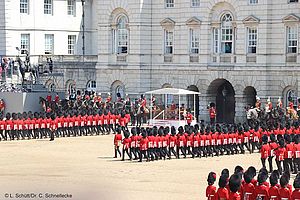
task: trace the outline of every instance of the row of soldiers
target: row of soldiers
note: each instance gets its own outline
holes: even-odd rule
[[[268,139],[272,135],[297,134],[299,133],[299,127],[280,127],[274,130],[270,128],[270,130],[258,127],[251,129],[246,125],[242,126],[242,125],[233,126],[227,125],[222,126],[218,124],[215,126],[206,126],[197,124],[194,126],[179,127],[177,131],[174,127],[168,127],[138,128],[131,128],[131,135],[128,130],[123,131],[123,136],[121,130],[118,129],[114,139],[115,157],[119,154],[123,161],[126,153],[131,161],[139,159],[141,163],[144,157],[147,161],[170,158],[173,156],[179,159],[182,155],[185,159],[189,155],[193,158],[197,157],[201,158],[202,157],[238,154],[244,154],[247,149],[251,154],[257,149],[261,149],[262,135],[267,135]],[[122,154],[120,149],[122,149]]]
[[[235,166],[234,173],[230,176],[229,170],[226,168],[222,170],[219,178],[218,185],[218,189],[214,185],[217,179],[217,174],[214,172],[209,172],[207,180],[208,185],[206,189],[206,199],[209,200],[296,200],[300,199],[300,174],[297,175],[294,180],[293,185],[290,184],[291,177],[288,171],[284,172],[281,176],[277,170],[274,170],[269,176],[268,172],[265,168],[261,168],[258,173],[256,169],[251,165],[246,171],[240,166]]]
[[[297,174],[300,169],[300,134],[293,134],[277,135],[277,137],[272,133],[268,139],[267,135],[262,135],[262,146],[260,150],[261,156],[261,160],[263,168],[266,168],[266,160],[268,160],[269,166],[269,171],[272,172],[273,170],[273,158],[275,158],[276,165],[278,170],[281,175],[283,171],[293,172],[293,173]]]
[[[5,118],[0,117],[0,140],[28,139],[32,139],[45,138],[50,137],[51,129],[55,129],[54,133],[56,137],[84,136],[91,135],[107,134],[115,132],[116,127],[120,127],[125,130],[130,120],[130,115],[124,112],[120,113],[108,112],[102,113],[101,111],[97,112],[93,111],[78,113],[79,112],[68,113],[59,113],[56,115],[53,113],[32,113],[30,112],[6,114]]]

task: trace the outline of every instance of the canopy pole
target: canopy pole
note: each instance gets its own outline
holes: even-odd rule
[[[180,110],[181,105],[180,98],[180,93],[179,96],[179,108],[178,106],[179,110],[178,108],[179,121],[181,121],[180,115],[181,109]]]
[[[152,94],[149,95],[151,95],[150,100],[151,101],[150,106],[150,119],[152,124],[153,122],[152,116],[153,118],[152,114],[153,100],[152,102],[153,98],[152,100]]]
[[[166,114],[167,108],[167,94],[165,94],[165,112]],[[163,116],[163,120],[165,120],[165,115]]]
[[[196,97],[194,93],[194,118],[197,119],[196,116],[196,101],[195,97]]]

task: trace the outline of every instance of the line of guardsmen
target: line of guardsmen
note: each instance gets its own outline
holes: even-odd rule
[[[0,117],[0,140],[29,139],[47,138],[48,136],[50,137],[52,133],[57,137],[83,136],[91,135],[108,134],[115,131],[116,127],[122,127],[123,130],[128,129],[127,126],[130,119],[130,115],[126,113],[117,114],[113,114],[109,112],[105,113],[93,111],[89,111],[80,113],[76,112],[70,114],[68,113],[59,113],[57,116],[53,113],[34,113],[30,112],[6,114],[5,118]]]
[[[131,129],[131,133],[127,130],[123,131],[124,138],[123,138],[121,129],[116,129],[116,134],[114,138],[115,156],[116,159],[119,154],[123,161],[126,153],[130,160],[139,160],[141,163],[144,157],[148,161],[170,158],[173,156],[178,159],[182,156],[185,158],[189,155],[193,158],[197,157],[201,158],[202,157],[238,154],[244,154],[247,149],[251,154],[256,150],[261,149],[262,135],[266,135],[270,140],[270,135],[299,134],[300,130],[298,126],[294,127],[286,127],[280,126],[275,129],[269,129],[257,127],[255,128],[251,128],[245,124],[233,125],[227,125],[206,126],[197,124],[194,126],[179,127],[177,131],[174,127],[163,127],[143,128],[135,127]]]

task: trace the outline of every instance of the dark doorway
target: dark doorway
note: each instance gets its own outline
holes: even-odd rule
[[[195,110],[196,114],[193,113],[195,116],[197,120],[198,123],[199,118],[198,120],[199,114],[199,96],[198,94],[196,95],[187,95],[187,107],[191,109],[192,112],[194,112],[194,107],[195,105]],[[187,89],[191,91],[198,92],[199,92],[199,90],[196,85],[192,85],[187,88]]]
[[[244,91],[244,95],[246,106],[254,107],[255,106],[256,98],[257,93],[254,87],[250,86],[249,86],[245,88]]]
[[[210,85],[208,89],[208,98],[211,102],[216,104],[216,108],[217,116],[216,121],[219,123],[234,123],[235,113],[235,92],[230,82],[224,79],[215,79]]]

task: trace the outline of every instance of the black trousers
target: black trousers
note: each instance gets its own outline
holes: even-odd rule
[[[140,152],[140,156],[139,159],[140,157],[139,162],[142,162],[143,157],[147,159],[148,162],[147,150],[141,150]]]
[[[128,149],[124,148],[123,147],[122,156],[122,160],[124,160],[125,156],[125,152],[126,152],[130,160],[132,159],[132,157],[130,153],[130,149],[126,148]]]
[[[121,153],[120,148],[119,146],[115,146],[115,158],[117,158],[117,154],[118,152],[120,157],[121,157]]]
[[[177,157],[177,154],[174,147],[170,147],[169,150],[170,157],[172,154],[176,157]]]
[[[282,175],[282,161],[280,161],[276,159],[276,163],[278,171],[279,171],[280,175]]]
[[[289,172],[294,170],[292,158],[286,158],[286,160],[285,158],[283,162],[284,170],[285,171],[289,171]]]
[[[274,156],[270,156],[268,157],[269,169],[270,174],[273,170],[273,160]]]

